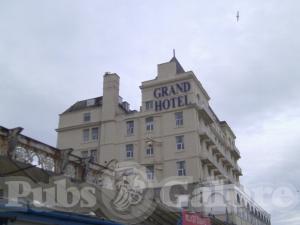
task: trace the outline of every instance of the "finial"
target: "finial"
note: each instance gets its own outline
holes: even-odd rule
[[[175,49],[173,49],[173,57],[175,57]]]

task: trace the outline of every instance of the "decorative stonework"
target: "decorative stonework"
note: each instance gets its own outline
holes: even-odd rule
[[[31,164],[48,171],[54,171],[54,159],[46,154],[42,152],[37,152],[32,149],[25,148],[21,146],[16,146],[14,154],[15,160],[26,163]]]
[[[64,174],[65,176],[71,178],[75,178],[76,176],[76,168],[73,166],[75,165],[69,164],[65,167]]]
[[[86,177],[86,182],[90,184],[95,184],[93,185],[101,186],[102,182],[102,178],[99,172],[98,173],[90,170],[87,174]]]
[[[49,171],[53,171],[54,173],[55,166],[54,159],[51,157],[44,154],[40,155],[40,162],[42,166],[42,168]]]

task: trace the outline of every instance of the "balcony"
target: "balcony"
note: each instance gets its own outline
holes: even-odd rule
[[[213,154],[217,155],[222,155],[219,151],[219,150],[216,146],[212,148],[212,150]],[[218,156],[216,157],[220,158]]]
[[[200,125],[198,129],[198,132],[201,140],[200,140],[201,142],[205,141],[209,146],[211,145],[215,145],[215,140],[213,135],[210,130],[206,126],[202,125]]]
[[[228,157],[226,157],[222,159],[223,164],[227,167],[230,168],[234,168],[234,167],[231,162],[226,158]]]
[[[242,175],[242,171],[240,167],[236,164],[233,169],[233,171],[239,175],[240,177]]]
[[[219,144],[216,140],[219,139],[211,129],[203,124],[200,124],[200,128],[198,130],[201,141],[202,142],[206,142],[208,148],[212,146],[212,149],[213,153],[217,155],[217,157],[221,158],[225,158],[226,160],[227,161],[233,165],[235,165],[235,163],[231,158],[230,156],[226,155],[226,154],[223,149],[223,146]]]
[[[200,158],[203,163],[203,164],[207,165],[210,169],[218,169],[217,167],[217,163],[213,156],[208,152],[202,152]]]
[[[236,146],[233,146],[232,150],[234,151],[232,151],[234,155],[238,158],[241,158],[240,153],[240,152]]]
[[[200,105],[196,105],[197,110],[198,112],[199,118],[202,118],[206,125],[210,124],[214,122],[213,119],[213,118],[210,113],[208,107],[203,104],[202,105],[198,106]]]
[[[217,169],[215,169],[211,172],[213,172],[215,176],[221,175],[221,172]]]
[[[224,155],[219,151],[216,152],[216,157],[217,157],[219,161],[220,158],[224,158]]]
[[[232,183],[232,179],[228,177],[228,174],[220,164],[213,156],[211,153],[207,152],[202,152],[200,157],[202,162],[211,170],[215,173],[214,174],[218,176],[219,177],[224,177],[221,179],[229,179]]]

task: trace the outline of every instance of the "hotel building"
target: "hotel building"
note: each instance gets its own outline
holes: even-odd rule
[[[57,147],[61,149],[72,148],[80,156],[86,156],[91,155],[98,163],[105,165],[115,158],[119,161],[132,160],[146,166],[158,180],[165,177],[180,175],[193,176],[195,180],[202,181],[209,179],[225,180],[229,183],[239,183],[239,178],[242,174],[238,161],[240,154],[235,145],[235,135],[227,123],[219,120],[209,105],[209,96],[198,79],[192,71],[185,72],[175,57],[169,62],[158,65],[158,74],[155,79],[143,82],[140,88],[142,92],[142,105],[140,111],[130,110],[128,103],[119,96],[119,76],[113,72],[104,74],[103,96],[77,102],[60,115],[59,122]]]
[[[193,176],[194,182],[204,184],[220,183],[240,187],[239,177],[243,174],[238,164],[240,153],[235,144],[236,136],[226,121],[220,121],[209,104],[210,97],[196,76],[192,71],[185,71],[178,61],[175,56],[168,62],[158,65],[157,75],[154,79],[142,82],[140,87],[142,96],[142,104],[139,111],[131,110],[128,102],[124,101],[119,94],[120,77],[114,73],[106,73],[103,77],[103,96],[76,102],[59,116],[57,147],[61,149],[72,148],[77,156],[88,157],[100,164],[106,166],[115,161],[121,162],[128,161],[133,161],[145,166],[148,180],[159,180],[173,176]],[[257,212],[258,224],[269,224],[270,215],[249,199],[249,210],[247,211],[247,200],[245,204],[245,212],[253,213],[250,206],[254,204],[253,214]],[[238,202],[244,201],[238,194]]]

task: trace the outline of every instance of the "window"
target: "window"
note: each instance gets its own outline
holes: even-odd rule
[[[98,128],[92,128],[92,132],[91,130],[92,134],[91,137],[92,135],[92,140],[98,140],[98,136],[99,130]]]
[[[126,122],[127,130],[127,135],[133,135],[134,133],[134,121],[128,121]]]
[[[91,119],[91,113],[89,112],[87,112],[83,114],[83,121],[85,122],[89,122]]]
[[[185,161],[178,161],[177,163],[176,161],[177,167],[177,175],[180,176],[185,176],[186,174],[186,165]]]
[[[183,126],[183,112],[176,112],[175,115],[176,127],[179,127]]]
[[[147,179],[149,180],[153,180],[154,178],[154,166],[152,165],[148,165],[150,166],[146,166],[146,171]]]
[[[145,107],[146,105],[146,110],[150,110],[153,109],[153,101],[146,101]]]
[[[127,159],[132,158],[133,158],[133,144],[127,144],[126,147],[126,158],[129,158]]]
[[[176,136],[176,146],[177,150],[183,150],[184,148],[184,136]]]
[[[88,151],[86,149],[85,151],[81,151],[81,154],[82,158],[87,158],[88,156]]]
[[[153,156],[154,153],[153,146],[148,146],[146,149],[146,155],[149,156]]]
[[[95,105],[95,99],[88,99],[86,102],[86,106],[91,106]]]
[[[146,125],[146,130],[148,131],[152,131],[154,127],[154,121],[153,117],[149,117],[145,119]]]
[[[89,140],[89,129],[84,129],[83,132],[83,142],[88,142]]]
[[[91,149],[90,156],[90,161],[92,162],[96,162],[97,160],[97,151],[98,150],[94,149],[92,151]]]

